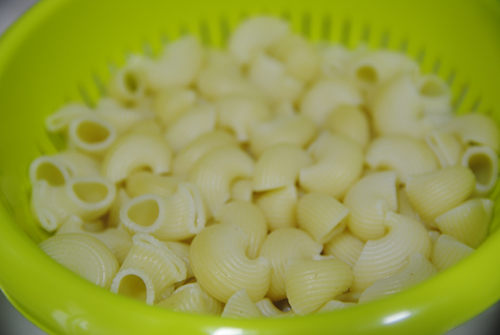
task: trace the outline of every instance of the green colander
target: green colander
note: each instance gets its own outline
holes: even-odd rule
[[[157,53],[164,43],[186,33],[196,34],[207,45],[222,46],[234,26],[245,17],[261,13],[275,15],[289,20],[294,30],[316,41],[327,40],[354,47],[363,42],[374,48],[384,47],[405,52],[420,62],[423,71],[437,73],[448,81],[452,88],[456,113],[478,112],[490,114],[500,122],[500,4],[492,0],[383,0],[264,0],[242,1],[217,0],[205,1],[186,0],[180,1],[145,0],[139,1],[109,0],[42,0],[8,30],[0,40],[0,170],[0,285],[11,302],[31,321],[50,334],[126,335],[131,334],[219,334],[441,334],[472,318],[500,299],[500,232],[495,230],[500,221],[500,187],[496,187],[491,197],[496,203],[494,221],[489,239],[466,260],[418,286],[387,299],[332,313],[287,319],[232,320],[215,317],[181,314],[153,307],[110,293],[83,280],[45,256],[36,244],[48,236],[33,221],[28,211],[30,187],[27,176],[29,163],[39,155],[55,152],[61,144],[60,139],[48,135],[44,129],[44,118],[64,103],[80,99],[91,105],[98,99],[112,67],[120,66],[128,53]]]

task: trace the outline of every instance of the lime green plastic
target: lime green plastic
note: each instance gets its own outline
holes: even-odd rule
[[[424,0],[412,1],[390,0],[379,1],[363,0],[336,1],[304,0],[202,1],[42,0],[8,30],[0,40],[0,198],[0,285],[11,301],[26,317],[50,334],[134,335],[139,334],[335,334],[441,334],[479,314],[500,299],[500,233],[494,229],[486,242],[467,259],[423,284],[387,299],[332,313],[288,319],[233,320],[176,313],[153,307],[107,292],[86,282],[45,256],[36,245],[47,236],[32,220],[29,213],[29,185],[26,171],[31,160],[43,153],[55,152],[60,139],[48,136],[43,127],[44,117],[66,102],[80,99],[92,104],[99,96],[99,84],[109,78],[109,65],[119,66],[128,52],[141,52],[146,44],[155,54],[165,39],[173,39],[186,32],[196,34],[207,44],[222,46],[230,30],[244,17],[265,12],[288,19],[295,30],[316,41],[327,40],[355,46],[364,41],[374,48],[382,46],[403,50],[420,61],[425,72],[433,71],[450,80],[458,113],[474,110],[491,114],[498,122],[500,118],[500,5],[494,0]],[[496,202],[494,228],[500,221],[499,186],[491,195]]]

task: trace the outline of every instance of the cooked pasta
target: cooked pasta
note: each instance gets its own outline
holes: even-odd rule
[[[442,271],[454,265],[472,253],[474,249],[463,243],[451,236],[446,234],[441,234],[435,243],[432,254],[431,261],[438,271]]]
[[[495,152],[491,147],[483,146],[471,146],[465,150],[462,157],[461,164],[466,167],[467,167],[474,173],[476,181],[474,194],[480,196],[485,196],[493,189],[498,179],[498,158]]]
[[[221,316],[223,317],[239,319],[242,318],[252,318],[261,317],[262,314],[255,304],[250,298],[247,293],[245,289],[242,289],[232,295],[227,302],[225,306]]]
[[[334,134],[342,135],[358,143],[361,147],[366,148],[370,140],[371,134],[369,121],[367,115],[359,106],[345,105],[341,105],[329,113],[324,124],[324,128]]]
[[[323,253],[326,255],[331,255],[343,261],[353,268],[362,251],[365,243],[358,238],[347,229],[345,229],[342,233],[336,236],[324,245]]]
[[[464,145],[483,145],[491,147],[495,152],[499,153],[500,141],[500,131],[497,125],[489,115],[477,113],[471,113],[469,114],[463,115],[453,118],[441,128],[441,131],[452,133],[460,139]]]
[[[296,207],[298,199],[298,192],[296,186],[293,184],[285,187],[256,194],[255,199],[255,204],[263,211],[269,226],[269,230],[273,231],[274,230],[287,227],[295,227],[297,223],[296,216]]]
[[[206,314],[221,315],[223,308],[223,304],[212,297],[202,289],[198,283],[190,283],[182,286],[176,289],[170,297],[157,303],[156,306],[176,311],[199,314]]]

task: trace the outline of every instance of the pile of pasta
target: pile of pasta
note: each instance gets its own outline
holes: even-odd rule
[[[225,51],[202,46],[195,37],[186,36],[168,44],[158,58],[135,55],[110,80],[108,94],[93,108],[78,103],[66,105],[46,119],[46,128],[67,138],[67,150],[32,161],[29,172],[33,186],[31,204],[33,216],[52,236],[39,245],[52,258],[94,284],[152,305],[183,312],[212,314],[236,318],[304,315],[335,310],[379,299],[401,291],[437,274],[466,257],[486,239],[494,204],[487,196],[498,180],[499,129],[491,117],[481,113],[454,116],[449,87],[438,76],[420,73],[418,64],[401,53],[385,50],[354,49],[328,44],[315,45],[290,31],[287,23],[271,16],[251,17],[236,28]]]

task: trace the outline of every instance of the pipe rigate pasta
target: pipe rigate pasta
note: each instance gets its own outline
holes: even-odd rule
[[[448,268],[454,265],[472,253],[474,249],[463,243],[451,236],[446,234],[441,234],[434,245],[431,259],[431,263],[435,266],[438,271],[443,271]]]
[[[262,317],[262,314],[255,304],[250,298],[247,293],[245,289],[241,289],[230,297],[225,306],[221,316],[223,317],[240,319],[241,318],[251,318]]]

